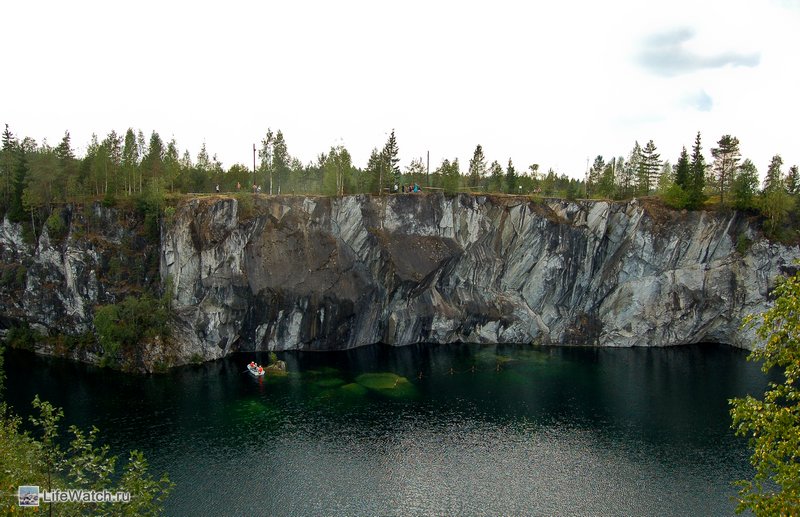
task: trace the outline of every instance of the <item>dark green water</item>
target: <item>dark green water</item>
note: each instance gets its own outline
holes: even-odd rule
[[[376,346],[340,353],[284,353],[292,373],[286,378],[258,381],[242,371],[248,361],[266,357],[245,354],[202,366],[185,367],[163,376],[131,376],[13,351],[6,356],[8,399],[24,415],[35,393],[66,409],[66,424],[97,425],[117,453],[136,448],[144,451],[155,472],[167,470],[177,486],[166,507],[172,515],[441,514],[724,515],[733,513],[731,480],[750,476],[746,443],[730,432],[727,398],[762,392],[767,381],[756,365],[745,361],[746,352],[712,344],[666,349],[624,349],[497,347],[423,345],[400,348]]]

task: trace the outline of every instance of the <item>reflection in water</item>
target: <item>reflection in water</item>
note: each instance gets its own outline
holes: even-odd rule
[[[766,381],[755,365],[745,362],[745,352],[717,346],[696,346],[667,349],[535,348],[507,346],[421,345],[398,348],[375,346],[335,353],[285,353],[290,375],[257,379],[243,372],[248,361],[267,358],[248,353],[201,366],[188,366],[160,376],[131,376],[13,351],[7,354],[8,397],[19,412],[26,413],[35,392],[65,408],[66,424],[97,425],[115,450],[143,449],[155,471],[167,470],[177,487],[167,506],[171,514],[396,514],[423,513],[652,514],[671,515],[732,513],[730,480],[749,476],[745,443],[731,435],[726,399],[763,390]]]

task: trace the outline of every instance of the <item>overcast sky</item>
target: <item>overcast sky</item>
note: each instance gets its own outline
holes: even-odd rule
[[[81,155],[94,131],[101,139],[111,130],[142,129],[148,137],[153,129],[195,157],[203,141],[226,167],[238,162],[252,166],[252,148],[270,128],[283,130],[291,154],[306,163],[333,145],[343,144],[352,153],[355,165],[364,166],[373,147],[381,147],[394,127],[403,167],[429,150],[432,171],[444,158],[458,157],[464,171],[477,143],[483,146],[487,158],[505,165],[510,157],[519,171],[532,163],[582,178],[588,157],[627,155],[634,143],[653,139],[663,157],[675,164],[682,145],[690,147],[698,129],[703,134],[705,153],[727,132],[739,138],[743,157],[752,158],[763,177],[771,155],[781,153],[786,165],[800,164],[800,1],[784,0],[547,2],[385,1],[184,2],[42,1],[6,1],[0,11],[0,35],[4,44],[0,85],[0,122],[8,123],[15,134],[56,144],[67,129]]]

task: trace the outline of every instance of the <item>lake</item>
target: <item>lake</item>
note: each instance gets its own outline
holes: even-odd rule
[[[144,452],[156,474],[166,470],[177,485],[166,506],[170,515],[288,515],[493,514],[722,515],[734,513],[732,480],[751,476],[746,442],[731,433],[727,399],[748,393],[761,394],[768,381],[756,365],[745,360],[747,352],[719,345],[629,349],[458,345],[375,346],[342,352],[278,354],[289,365],[289,376],[256,379],[244,371],[249,360],[266,361],[265,354],[241,354],[208,364],[183,367],[163,375],[129,375],[13,350],[6,353],[7,397],[19,413],[27,415],[35,393],[65,409],[65,424],[96,425],[117,454],[136,448]]]

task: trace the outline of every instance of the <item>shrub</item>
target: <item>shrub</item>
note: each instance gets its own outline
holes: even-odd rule
[[[51,240],[58,241],[62,240],[66,235],[68,229],[60,213],[54,211],[46,220],[45,225]]]
[[[155,298],[147,294],[138,297],[128,296],[121,303],[102,306],[95,311],[94,321],[100,343],[106,356],[112,358],[120,352],[126,352],[132,350],[143,341],[158,336],[167,337],[169,330],[168,324],[169,312],[165,300]]]

